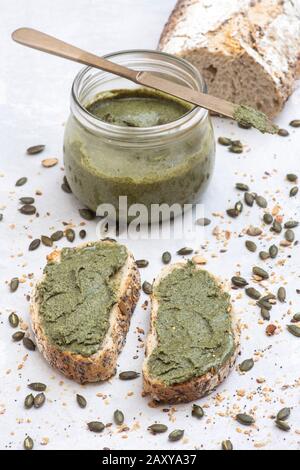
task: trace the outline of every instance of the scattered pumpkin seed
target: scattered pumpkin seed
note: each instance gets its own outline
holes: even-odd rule
[[[280,234],[282,230],[282,226],[281,223],[275,220],[272,225],[271,230],[272,231],[279,234],[279,232]]]
[[[192,416],[198,418],[198,419],[202,419],[204,416],[204,411],[202,407],[198,405],[194,404],[193,403],[192,409],[192,413],[191,411]]]
[[[273,223],[273,216],[269,213],[265,213],[263,217],[263,221],[267,224],[269,225]]]
[[[295,234],[293,230],[292,229],[288,229],[288,231],[287,229],[284,235],[286,240],[291,243],[295,240]]]
[[[248,283],[245,279],[239,276],[233,276],[231,279],[232,284],[237,287],[244,287],[249,284]]]
[[[270,311],[263,307],[261,309],[261,315],[264,320],[269,321],[270,319]]]
[[[247,240],[245,243],[246,248],[251,252],[256,252],[257,248],[257,246],[253,241]]]
[[[256,300],[260,299],[261,295],[259,291],[252,287],[248,288],[246,288],[245,291],[248,296],[253,299]]]
[[[0,221],[4,220],[3,219],[3,215],[4,214],[0,213]]]
[[[26,177],[22,177],[20,178],[16,181],[15,186],[19,187],[25,185],[28,180],[28,178]]]
[[[297,337],[300,337],[300,327],[290,324],[292,325],[288,325],[287,328],[290,333]]]
[[[239,154],[243,152],[243,147],[238,145],[235,145],[232,143],[229,148],[229,151],[232,153]]]
[[[92,422],[87,423],[88,429],[92,432],[98,433],[102,432],[105,428],[105,425],[101,422],[96,421],[92,421]]]
[[[254,362],[252,358],[250,359],[244,360],[239,366],[240,371],[243,372],[247,372],[251,370],[254,366]]]
[[[259,254],[260,259],[264,261],[268,259],[270,256],[271,255],[267,252],[263,251],[262,250]]]
[[[10,290],[11,292],[15,292],[18,289],[19,285],[19,279],[16,277],[15,277],[11,279],[10,284]]]
[[[239,211],[237,209],[233,208],[229,209],[226,212],[229,217],[234,218],[238,217],[239,213]]]
[[[42,160],[42,162],[41,162],[43,167],[48,168],[54,167],[58,163],[58,159],[56,158],[49,158]]]
[[[298,119],[294,119],[296,120],[292,120],[289,124],[291,127],[298,128],[300,127],[300,120]]]
[[[54,241],[59,241],[64,236],[63,231],[60,230],[55,232],[51,235],[51,239]]]
[[[72,192],[72,191],[69,185],[65,183],[62,183],[61,185],[61,189],[66,193],[71,194]]]
[[[291,221],[287,221],[284,225],[284,228],[287,229],[293,229],[297,227],[298,227],[299,223],[298,221],[290,220]]]
[[[258,196],[260,195],[256,196],[255,200],[257,204],[260,208],[266,208],[268,204],[267,205],[267,200],[262,196]]]
[[[34,446],[34,442],[30,436],[28,436],[24,439],[23,446],[25,450],[32,450]]]
[[[267,300],[260,299],[259,301],[258,299],[257,305],[261,308],[263,308],[269,311],[273,308],[272,304]]]
[[[174,442],[178,441],[182,438],[184,434],[184,430],[178,429],[176,429],[169,434],[168,438],[170,442]]]
[[[142,285],[143,292],[148,295],[151,295],[153,291],[152,283],[151,285],[148,281],[144,281],[144,283]]]
[[[236,419],[240,424],[248,426],[253,425],[255,421],[253,417],[244,413],[240,414],[238,414],[236,415]]]
[[[18,210],[24,215],[34,215],[36,212],[36,207],[30,204],[25,204]]]
[[[166,432],[168,429],[168,427],[166,425],[158,423],[154,423],[156,424],[153,424],[147,428],[152,434],[158,434]]]
[[[218,143],[224,146],[230,146],[232,144],[232,140],[228,138],[224,137],[219,137],[218,139]]]
[[[36,200],[32,197],[22,197],[18,200],[23,204],[26,205],[30,205],[34,203],[35,201]]]
[[[119,374],[119,379],[122,380],[132,380],[137,378],[141,375],[137,372],[135,371],[125,371],[120,373]]]
[[[41,237],[41,241],[43,244],[44,245],[48,247],[52,247],[53,245],[53,241],[50,237],[42,235]]]
[[[28,251],[33,251],[37,249],[40,245],[41,241],[40,239],[34,239],[30,244],[28,249],[30,250]]]
[[[34,406],[35,408],[39,408],[43,406],[45,402],[45,395],[42,391],[41,393],[38,393],[34,398]]]
[[[86,220],[94,220],[96,216],[95,212],[87,208],[83,208],[78,210],[81,217]]]
[[[291,196],[289,197],[294,197],[298,194],[299,188],[296,186],[294,186],[290,191],[289,195]]]
[[[149,261],[144,259],[139,259],[141,260],[136,260],[136,264],[138,268],[144,268],[148,266],[149,265]]]
[[[162,258],[162,262],[165,264],[169,264],[171,262],[172,256],[171,258],[171,253],[167,251],[163,253]]]
[[[72,229],[70,228],[65,231],[65,235],[68,241],[72,243],[74,241],[75,237],[75,231]]]
[[[45,149],[45,145],[40,144],[38,145],[28,147],[26,151],[28,155],[32,155],[40,153]]]
[[[243,209],[243,205],[241,201],[238,201],[235,205],[234,209],[239,213],[242,213]]]
[[[289,182],[296,182],[298,178],[299,177],[295,174],[292,173],[288,174],[287,173],[286,177]]]
[[[184,256],[192,254],[194,250],[192,248],[184,247],[177,251],[177,254],[180,255]]]
[[[233,450],[233,446],[231,441],[230,440],[226,440],[222,442],[222,450],[226,451],[230,451]]]
[[[36,346],[32,340],[28,337],[24,336],[23,339],[23,344],[25,348],[31,351],[35,351],[36,347]]]
[[[238,127],[243,128],[241,129],[245,129],[247,130],[252,128],[252,125],[249,123],[245,121],[239,121],[238,123]]]
[[[249,186],[247,184],[241,183],[236,183],[236,186],[235,186],[237,190],[248,192],[249,190]]]
[[[197,225],[202,226],[208,226],[211,222],[212,221],[208,218],[199,218],[196,222]]]
[[[278,420],[275,421],[277,427],[281,430],[287,432],[290,430],[290,426],[284,421]]]
[[[11,327],[16,328],[19,324],[19,319],[18,315],[14,312],[13,312],[9,315],[8,319],[11,326]]]
[[[35,383],[30,383],[28,386],[31,390],[39,392],[42,392],[46,390],[47,386],[45,384],[37,382],[33,382]]]
[[[258,276],[263,279],[267,279],[269,278],[269,274],[263,269],[257,266],[254,266],[252,270],[253,274],[257,276]]]
[[[292,321],[293,322],[297,323],[295,322],[300,322],[300,313],[297,313],[293,316]]]
[[[78,404],[80,408],[84,408],[88,405],[87,404],[86,398],[79,394],[76,394],[76,399]]]
[[[269,247],[269,254],[272,259],[276,258],[278,254],[278,247],[274,244]]]
[[[289,136],[289,132],[285,129],[279,129],[277,133],[278,135],[282,137],[286,137]]]
[[[12,335],[12,337],[13,341],[17,342],[21,341],[24,338],[25,334],[23,331],[18,331]]]
[[[290,415],[291,411],[291,409],[287,407],[286,407],[282,409],[277,413],[276,419],[279,421],[284,421],[288,419]]]
[[[83,228],[81,231],[80,229],[79,236],[82,240],[83,239],[85,238],[87,233],[86,232]]]
[[[24,402],[24,407],[27,409],[31,409],[34,403],[34,398],[32,394],[30,394],[26,396]]]
[[[258,227],[250,226],[247,230],[247,234],[250,236],[258,236],[262,234],[262,230]]]
[[[115,409],[114,416],[114,421],[116,425],[122,425],[124,422],[124,418],[125,420],[123,412],[117,409],[116,411]]]
[[[252,207],[254,203],[255,197],[252,193],[246,192],[245,192],[244,196],[244,200],[247,206]]]

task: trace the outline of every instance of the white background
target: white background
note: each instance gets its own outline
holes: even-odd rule
[[[68,380],[49,367],[38,352],[29,352],[11,341],[12,330],[7,319],[10,312],[15,310],[27,324],[29,320],[27,296],[31,291],[30,279],[22,283],[16,293],[10,293],[7,282],[14,276],[40,276],[49,249],[43,246],[33,252],[28,252],[29,239],[61,229],[63,221],[73,222],[78,233],[80,203],[72,196],[61,191],[60,186],[63,177],[62,144],[64,125],[68,115],[70,87],[79,65],[19,46],[11,41],[10,33],[19,26],[32,26],[99,54],[130,48],[156,48],[160,32],[175,2],[171,0],[30,0],[1,0],[0,49],[1,58],[0,75],[0,207],[4,217],[0,225],[0,283],[0,448],[20,449],[27,433],[35,440],[35,448],[43,448],[41,443],[45,437],[48,449],[100,449],[107,447],[114,449],[165,449],[169,448],[198,449],[219,449],[221,440],[230,438],[236,449],[299,449],[300,437],[299,388],[300,384],[299,355],[300,340],[285,331],[291,315],[300,310],[299,255],[299,248],[281,249],[278,259],[265,264],[272,276],[266,286],[275,292],[280,285],[286,284],[289,303],[277,305],[272,312],[272,322],[279,326],[278,334],[270,338],[265,335],[266,323],[261,324],[258,310],[243,294],[233,291],[235,308],[243,326],[241,360],[251,357],[259,358],[251,372],[242,376],[235,370],[217,392],[199,401],[205,408],[205,417],[201,422],[190,416],[191,404],[176,406],[170,416],[159,407],[155,409],[148,406],[149,399],[141,397],[142,383],[140,379],[132,382],[120,382],[117,377],[104,384],[80,386]],[[240,198],[233,186],[238,181],[248,182],[252,190],[266,196],[272,209],[278,202],[285,219],[299,217],[299,198],[289,199],[288,194],[291,184],[284,179],[287,172],[300,172],[300,130],[292,130],[289,138],[264,136],[253,130],[245,132],[229,122],[214,119],[216,136],[225,135],[240,139],[246,144],[246,151],[241,155],[230,154],[226,149],[218,146],[213,180],[203,200],[206,214],[213,222],[206,230],[206,249],[202,253],[208,260],[208,269],[228,280],[237,270],[250,280],[252,265],[258,263],[257,254],[246,253],[242,231],[251,223],[259,225],[263,211],[255,207],[251,210],[246,209],[238,220],[230,221],[224,212]],[[140,307],[145,299],[144,294],[134,314],[126,345],[119,359],[119,371],[131,369],[140,371],[143,357],[135,327],[148,328],[149,313]],[[136,258],[149,258],[150,266],[142,271],[142,279],[152,280],[162,267],[160,256],[167,247],[175,254],[177,248],[186,244],[180,240],[173,246],[168,241],[159,243],[128,243]],[[48,385],[46,405],[38,410],[24,410],[23,401],[28,392],[27,383],[40,380]],[[98,420],[109,423],[116,408],[122,408],[129,430],[120,434],[114,425],[98,436],[86,429],[87,421]],[[179,443],[169,443],[166,435],[151,436],[146,428],[155,421],[167,424],[170,431],[177,428],[185,429],[185,439]],[[35,197],[40,218],[30,218],[18,213],[18,198],[35,194],[40,189],[44,195]],[[289,434],[276,429],[271,416],[284,406],[293,406],[290,420],[291,430]],[[291,119],[299,117],[299,93],[295,93],[277,120],[285,128]],[[238,432],[239,425],[232,417],[241,410],[255,413],[256,425]],[[220,253],[225,243],[212,235],[215,226],[232,232],[225,253]],[[29,157],[25,152],[26,147],[44,142],[47,147],[43,154]],[[61,163],[50,170],[41,167],[41,158],[57,156]],[[82,393],[88,400],[88,407],[82,411],[75,402],[75,393]],[[267,228],[264,237],[259,243],[261,247],[269,247],[272,238]],[[95,239],[95,222],[88,222],[87,227],[89,241]],[[15,182],[20,176],[27,176],[29,180],[25,186],[16,189]],[[255,379],[265,377],[265,383],[259,385]],[[237,391],[245,390],[245,397],[239,397]],[[59,241],[59,248],[69,242]]]

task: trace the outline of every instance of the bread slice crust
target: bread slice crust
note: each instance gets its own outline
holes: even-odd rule
[[[44,275],[35,285],[32,296],[30,308],[32,328],[34,332],[37,344],[40,351],[49,364],[58,370],[67,377],[81,384],[88,382],[97,382],[106,380],[115,374],[117,359],[125,343],[131,317],[139,298],[140,292],[140,275],[133,256],[127,249],[128,255],[127,260],[124,266],[120,271],[120,284],[117,296],[118,300],[111,310],[109,324],[109,328],[104,339],[97,352],[87,357],[64,350],[57,345],[51,342],[47,336],[43,327],[39,311],[40,303],[38,292],[38,286],[43,281]],[[54,262],[59,263],[61,258],[61,250],[55,250],[47,256],[48,262]],[[76,247],[76,251],[94,244],[94,243],[87,243]],[[96,243],[102,244],[117,243],[111,240],[103,240]]]
[[[231,317],[235,348],[232,356],[217,370],[212,370],[203,375],[192,378],[185,382],[167,385],[155,377],[151,377],[148,367],[148,361],[158,342],[155,325],[158,313],[159,302],[153,293],[151,299],[151,310],[150,329],[146,343],[145,358],[143,368],[143,396],[150,395],[155,402],[167,403],[171,404],[176,403],[184,403],[197,400],[211,392],[226,379],[229,373],[234,366],[240,347],[239,341],[240,335],[240,329],[231,305],[231,309],[229,313]],[[170,274],[175,269],[180,269],[186,267],[186,262],[178,262],[163,269],[156,281],[155,279],[153,292],[163,278]],[[224,291],[226,290],[217,278],[215,280]],[[202,269],[199,265],[195,265],[196,269]]]

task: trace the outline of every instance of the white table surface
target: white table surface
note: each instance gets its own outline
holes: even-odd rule
[[[64,126],[69,110],[69,96],[72,80],[81,66],[13,44],[9,35],[15,28],[26,25],[45,31],[97,53],[134,48],[155,48],[163,25],[175,0],[26,0],[1,0],[0,49],[1,53],[0,102],[1,153],[0,158],[0,211],[4,216],[0,226],[0,271],[1,281],[0,316],[0,448],[20,449],[27,433],[35,440],[35,449],[135,449],[219,449],[222,439],[231,439],[236,449],[300,449],[300,378],[299,339],[289,334],[285,327],[292,315],[300,310],[299,254],[299,247],[281,249],[278,259],[266,263],[267,269],[273,274],[266,286],[275,292],[280,285],[285,284],[289,302],[273,307],[271,320],[280,328],[275,336],[267,337],[265,333],[266,323],[260,322],[259,310],[239,291],[232,292],[235,308],[243,326],[241,359],[256,357],[255,367],[243,376],[235,369],[217,392],[197,402],[205,408],[205,417],[200,421],[190,417],[191,404],[176,406],[170,414],[162,411],[165,405],[155,409],[148,406],[149,399],[141,397],[142,381],[122,382],[116,377],[106,383],[81,387],[50,368],[38,352],[30,352],[10,340],[13,330],[8,324],[8,315],[15,310],[25,323],[29,323],[28,295],[31,289],[30,272],[36,280],[40,275],[49,249],[43,246],[33,252],[27,252],[30,239],[62,228],[62,221],[71,221],[77,227],[82,220],[77,213],[81,205],[73,196],[61,192],[60,185],[63,177],[62,144]],[[248,148],[242,155],[231,154],[218,145],[214,176],[203,201],[206,215],[213,220],[205,232],[207,247],[202,254],[208,259],[207,268],[227,280],[238,270],[250,280],[252,265],[259,263],[257,255],[246,252],[244,245],[245,237],[238,237],[246,226],[260,224],[262,210],[255,207],[251,210],[245,209],[240,219],[232,221],[224,214],[226,209],[239,198],[234,186],[237,181],[249,182],[252,190],[266,196],[272,209],[277,203],[284,218],[299,218],[299,196],[290,200],[288,193],[291,186],[284,178],[287,172],[300,172],[300,130],[291,129],[289,138],[265,137],[254,131],[241,130],[231,123],[214,119],[216,136],[225,135],[241,139]],[[149,312],[140,308],[145,299],[143,294],[133,317],[125,348],[119,358],[118,370],[141,369],[144,354],[138,340],[137,327],[148,329]],[[152,280],[161,268],[160,254],[168,247],[174,253],[185,242],[180,240],[173,244],[167,241],[128,243],[137,259],[147,256],[150,266],[142,271],[142,279]],[[40,380],[48,385],[46,404],[39,410],[24,410],[23,398],[29,393],[27,383]],[[118,407],[124,411],[129,431],[120,433],[114,425],[99,435],[89,432],[85,424],[93,419],[111,423],[113,411]],[[155,421],[168,424],[170,431],[177,428],[185,429],[185,439],[178,443],[169,443],[166,435],[151,436],[146,428]],[[18,213],[18,197],[33,195],[40,189],[44,195],[35,197],[40,218],[27,217]],[[289,120],[299,116],[300,92],[296,91],[277,120],[281,126],[288,127]],[[284,406],[293,407],[290,419],[291,431],[286,434],[276,428],[271,416]],[[233,418],[238,411],[255,412],[256,426],[243,429]],[[215,226],[232,233],[225,253],[220,253],[225,243],[211,234]],[[47,148],[42,154],[29,157],[25,152],[27,146],[45,142]],[[8,282],[14,276],[27,277],[16,293],[9,293]],[[41,158],[59,156],[60,164],[50,170],[41,167]],[[82,393],[89,403],[84,411],[75,402],[75,393]],[[87,222],[88,240],[95,239],[95,222]],[[28,176],[28,184],[16,189],[15,182],[20,176]],[[270,246],[272,237],[268,231],[259,246]],[[257,384],[257,378],[265,378],[265,383]],[[67,242],[59,241],[59,248]],[[132,359],[138,350],[138,359]]]

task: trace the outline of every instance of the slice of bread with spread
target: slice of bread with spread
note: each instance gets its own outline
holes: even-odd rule
[[[105,240],[92,243],[88,243],[75,248],[67,248],[53,251],[47,258],[47,262],[42,279],[36,285],[31,300],[31,320],[38,347],[48,362],[69,378],[81,383],[107,380],[115,373],[117,358],[125,342],[131,316],[139,297],[140,289],[140,276],[133,256],[126,247],[111,240]]]
[[[205,78],[210,94],[241,104],[252,106],[272,117],[277,115],[294,89],[300,70],[300,3],[288,0],[179,0],[169,18],[160,38],[159,46],[160,50],[186,59],[196,66]]]
[[[151,396],[154,401],[168,403],[187,402],[198,399],[210,392],[226,378],[234,364],[239,350],[239,329],[233,314],[229,295],[221,284],[210,274],[199,266],[189,261],[174,264],[164,268],[153,284],[150,331],[146,343],[146,356],[143,369],[144,394]]]

